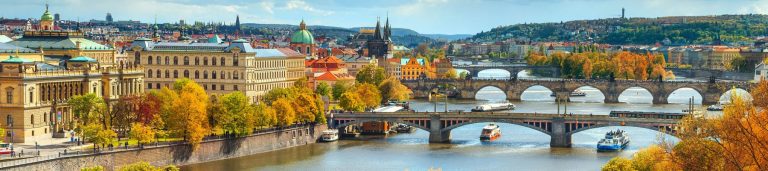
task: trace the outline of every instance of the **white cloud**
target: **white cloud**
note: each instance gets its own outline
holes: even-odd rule
[[[334,13],[333,11],[329,11],[317,9],[312,6],[304,1],[300,0],[291,0],[287,2],[286,3],[284,9],[291,10],[296,10],[296,9],[314,13],[326,16],[330,15]]]
[[[274,14],[274,9],[275,5],[274,2],[270,1],[263,1],[259,3],[260,8],[266,12],[270,14]]]

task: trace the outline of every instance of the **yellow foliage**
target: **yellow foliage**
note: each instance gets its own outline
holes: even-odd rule
[[[273,107],[277,115],[277,125],[282,126],[288,126],[294,124],[296,121],[296,114],[291,102],[287,100],[284,98],[279,98],[272,103],[272,107]]]
[[[601,168],[602,171],[633,171],[636,169],[633,169],[631,161],[623,157],[616,157],[611,159],[608,163]]]

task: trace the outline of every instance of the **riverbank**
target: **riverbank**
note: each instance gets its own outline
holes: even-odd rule
[[[108,170],[115,170],[120,166],[142,161],[148,162],[153,165],[161,166],[173,164],[179,166],[239,157],[251,155],[315,143],[317,139],[326,128],[327,130],[327,125],[310,125],[269,131],[257,133],[241,138],[214,139],[203,141],[194,152],[189,145],[185,144],[165,145],[146,147],[142,149],[138,148],[81,155],[72,156],[52,157],[42,160],[15,165],[2,168],[2,170],[16,170],[20,171],[41,170],[60,170],[67,171],[71,170],[76,171],[84,167],[90,167],[99,165]]]

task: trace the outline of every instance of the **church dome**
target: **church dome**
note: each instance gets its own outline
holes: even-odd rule
[[[42,16],[41,17],[41,21],[52,21],[53,19],[52,15],[50,14],[48,10],[47,5],[46,6],[46,10]]]
[[[300,30],[299,30],[292,35],[291,39],[291,43],[294,44],[314,44],[314,38],[311,32],[309,32],[306,28],[304,21],[302,21],[300,25]]]

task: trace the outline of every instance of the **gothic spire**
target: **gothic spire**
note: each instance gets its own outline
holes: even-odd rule
[[[391,33],[391,27],[389,23],[388,16],[387,17],[384,29],[384,39],[390,39]]]
[[[374,35],[374,39],[378,40],[381,39],[382,39],[382,33],[381,29],[380,22],[379,18],[377,16],[377,23],[375,29]]]

